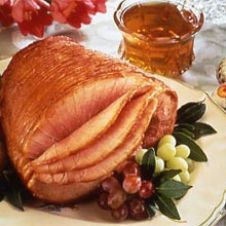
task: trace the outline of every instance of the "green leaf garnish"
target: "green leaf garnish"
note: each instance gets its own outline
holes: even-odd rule
[[[185,123],[179,124],[174,128],[174,132],[179,132],[183,133],[193,139],[198,139],[203,136],[210,135],[216,133],[216,131],[213,127],[208,124],[201,122],[196,122],[192,124]]]
[[[197,139],[203,136],[209,135],[217,133],[215,129],[211,126],[208,124],[200,122],[197,122],[193,124],[195,128],[194,133],[195,139]]]
[[[204,162],[208,161],[208,159],[206,155],[200,147],[188,136],[183,133],[179,132],[174,132],[173,134],[175,137],[177,141],[177,144],[184,144],[188,146],[190,148],[191,152],[189,158],[191,158],[193,160],[200,162]]]
[[[186,128],[180,127],[180,123],[179,126],[175,127],[174,132],[179,132],[184,134],[188,136],[192,139],[196,138],[195,137],[194,132],[192,132]]]
[[[25,190],[21,182],[16,174],[14,170],[9,168],[10,169],[3,170],[0,177],[0,192],[1,196],[4,196],[9,203],[15,207],[21,210],[25,210],[23,208],[23,201],[22,194]]]
[[[174,128],[180,127],[178,128],[183,128],[189,130],[190,132],[194,132],[195,128],[196,127],[192,124],[188,123],[179,123],[178,126],[177,126]]]
[[[177,118],[176,123],[193,123],[200,119],[204,114],[206,110],[206,105],[205,105],[202,100],[201,102],[191,102],[184,105],[179,109],[178,108],[177,114]]]
[[[4,195],[0,193],[0,202],[4,199]]]
[[[168,198],[180,198],[186,194],[187,192],[191,187],[192,186],[189,186],[177,181],[168,179],[169,180],[164,181],[159,187],[156,187],[156,192],[162,195],[163,195]]]
[[[143,179],[150,180],[153,176],[155,168],[155,150],[152,148],[150,149],[145,153],[143,157],[142,162],[141,168],[142,174]]]
[[[162,195],[157,195],[155,199],[155,201],[157,205],[158,206],[161,213],[168,217],[172,219],[179,220],[180,220],[180,216],[177,209],[175,204],[174,204],[173,200]]]
[[[174,177],[174,176],[178,175],[181,171],[182,170],[175,170],[171,169],[173,170],[166,170],[162,172],[154,178],[154,182],[156,186],[157,184],[157,186],[164,182],[164,181]]]
[[[7,201],[12,205],[17,208],[23,211],[24,211],[22,198],[21,193],[22,192],[16,189],[11,189],[11,190],[7,192],[5,196]]]
[[[154,217],[156,213],[156,209],[154,201],[153,200],[149,202],[146,206],[146,208],[150,218]]]

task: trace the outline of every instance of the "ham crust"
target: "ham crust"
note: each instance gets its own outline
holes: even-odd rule
[[[154,114],[150,124],[145,134],[145,136],[143,142],[143,146],[144,148],[148,148],[154,146],[158,140],[162,137],[167,134],[171,134],[173,131],[176,119],[177,107],[177,98],[176,93],[168,89],[165,90],[165,91],[161,93],[158,97],[158,106],[156,111]]]
[[[108,57],[100,53],[88,50],[68,38],[55,36],[35,43],[24,49],[14,56],[3,76],[1,109],[3,126],[9,156],[21,179],[30,191],[38,198],[55,203],[63,203],[71,201],[87,194],[96,188],[98,184],[121,164],[130,157],[136,148],[142,146],[149,147],[155,144],[163,134],[171,133],[175,122],[177,105],[177,97],[174,91],[158,80],[146,77],[143,73],[134,67]],[[111,144],[109,148],[107,144]]]
[[[53,184],[46,184],[32,178],[29,182],[28,187],[32,191],[34,196],[45,201],[45,202],[59,204],[63,204],[72,203],[73,201],[78,199],[94,191],[98,186],[102,180],[97,180],[92,182],[80,183],[72,183],[67,185]]]

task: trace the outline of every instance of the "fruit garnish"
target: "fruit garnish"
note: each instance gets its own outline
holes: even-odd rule
[[[123,174],[125,177],[129,175],[136,175],[136,176],[140,174],[140,170],[137,162],[133,161],[128,161],[125,166],[123,170]]]
[[[144,199],[150,198],[153,194],[154,196],[155,191],[154,184],[150,181],[143,180],[141,186],[140,190],[139,191],[139,196]]]
[[[142,182],[140,177],[139,177],[135,175],[128,175],[124,178],[123,185],[122,183],[123,188],[128,194],[132,194],[136,193],[140,190]]]
[[[117,209],[112,210],[112,212],[111,213],[113,218],[118,221],[123,221],[127,219],[129,214],[129,210],[127,205],[125,204],[121,206]]]
[[[129,212],[132,219],[138,220],[142,220],[148,218],[148,214],[146,208],[144,200],[139,198],[134,198],[130,200],[129,200],[128,204],[129,208]]]
[[[174,154],[164,160],[154,153],[162,153],[157,151],[153,148],[144,151],[141,149],[137,152],[135,157],[128,161],[121,170],[122,171],[117,173],[103,181],[101,187],[103,192],[100,193],[98,204],[103,210],[111,210],[111,214],[114,219],[118,221],[122,221],[128,218],[135,220],[142,220],[147,218],[151,218],[155,215],[157,207],[165,215],[173,219],[181,219],[173,200],[175,198],[180,198],[185,195],[187,191],[192,187],[186,184],[189,183],[190,177],[190,173],[187,171],[188,169],[187,157],[189,148],[186,146],[176,146],[176,142],[170,142],[175,139],[172,135],[166,135],[162,141],[160,146],[159,144],[157,150],[165,148],[166,152],[168,147],[174,150]],[[176,157],[177,149],[179,154],[186,158]],[[168,169],[164,168],[168,165]],[[181,161],[174,161],[178,159]],[[136,162],[138,160],[140,164]]]
[[[100,195],[99,205],[104,209],[111,209],[113,218],[120,222],[128,218],[136,220],[142,220],[148,218],[152,218],[158,209],[163,214],[168,217],[176,220],[180,220],[180,216],[174,201],[176,199],[182,198],[188,191],[191,188],[190,183],[190,174],[195,168],[195,161],[202,162],[207,161],[207,156],[195,141],[195,139],[199,139],[200,137],[216,133],[216,132],[210,125],[200,122],[196,122],[205,114],[206,107],[203,102],[194,102],[183,105],[178,111],[178,115],[177,122],[173,134],[169,134],[162,137],[157,144],[149,149],[139,149],[134,157],[126,162],[121,169],[113,176],[103,182],[102,187],[104,193]],[[124,194],[124,196],[118,196],[114,205],[106,201],[110,199],[112,190],[114,194]],[[108,193],[106,196],[106,190]]]

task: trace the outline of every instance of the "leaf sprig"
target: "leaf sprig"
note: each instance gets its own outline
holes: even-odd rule
[[[174,135],[176,139],[178,144],[185,144],[190,147],[191,152],[189,158],[196,161],[200,162],[204,162],[208,160],[207,156],[201,148],[194,140],[196,140],[204,136],[214,134],[216,133],[216,130],[210,125],[206,123],[201,122],[197,122],[205,113],[206,109],[206,105],[202,102],[191,102],[184,105],[178,110],[177,119],[177,124],[174,129],[173,135]]]
[[[2,199],[3,201],[4,197],[10,204],[19,209],[23,211],[24,209],[24,207],[25,193],[28,194],[21,182],[19,178],[13,169],[8,167],[8,168],[3,170],[0,175],[0,196]]]
[[[143,178],[143,179],[148,180],[152,179],[154,172],[156,163],[155,160],[155,152],[154,148],[152,148],[148,150],[149,151],[145,153],[142,160],[141,170],[141,174]]]
[[[180,198],[186,194],[187,192],[191,187],[191,186],[186,185],[183,183],[172,180],[172,178],[181,172],[181,170],[169,170],[161,172],[159,175],[154,175],[152,169],[150,175],[149,173],[147,179],[151,179],[153,182],[155,186],[155,196],[149,199],[146,203],[146,207],[150,217],[154,216],[156,212],[156,208],[158,208],[161,213],[168,217],[176,220],[180,220],[180,216],[175,204],[174,201],[175,198]],[[155,168],[155,152],[153,148],[150,148],[146,153],[142,161],[142,173],[146,170]]]

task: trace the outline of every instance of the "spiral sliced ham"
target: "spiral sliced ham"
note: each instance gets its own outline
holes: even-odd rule
[[[110,175],[117,167],[131,156],[140,146],[149,147],[155,144],[161,136],[172,132],[176,117],[177,101],[176,93],[160,81],[146,76],[136,68],[110,58],[99,53],[88,50],[66,37],[51,37],[35,43],[24,49],[14,56],[3,76],[3,84],[1,110],[2,120],[9,156],[19,175],[24,183],[34,196],[52,203],[66,203],[79,198],[93,191],[103,179]]]
[[[53,173],[64,172],[65,170],[70,171],[70,170],[79,169],[92,165],[108,156],[113,150],[123,144],[137,120],[138,115],[142,116],[144,111],[147,107],[147,100],[146,96],[142,96],[137,98],[129,103],[123,110],[114,124],[106,133],[86,148],[82,149],[76,153],[62,159],[62,157],[60,162],[58,161],[53,162],[52,164],[47,162],[47,163],[43,161],[39,158],[31,163],[36,166],[35,169],[36,172],[44,173],[49,172]],[[46,158],[44,154],[44,159]],[[43,158],[43,156],[40,157]]]

